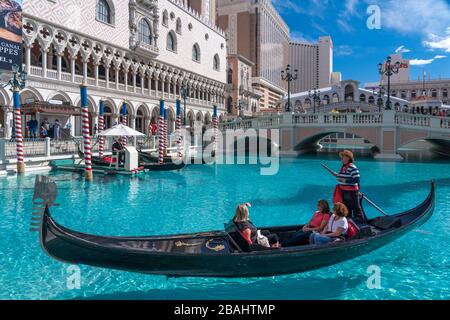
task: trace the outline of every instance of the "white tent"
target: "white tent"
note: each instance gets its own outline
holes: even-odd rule
[[[146,135],[133,129],[122,124],[117,124],[111,128],[106,130],[99,133],[99,135],[104,136],[144,136]]]

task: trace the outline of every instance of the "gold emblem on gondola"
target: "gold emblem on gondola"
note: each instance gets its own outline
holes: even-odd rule
[[[192,247],[201,245],[203,243],[193,243],[191,244],[180,241],[176,241],[178,242],[175,242],[175,246],[178,247]]]
[[[210,250],[217,251],[215,252],[223,251],[225,248],[225,246],[221,244],[219,245],[213,246],[215,247],[210,246],[210,243],[215,240],[213,239],[206,241],[206,248],[208,248]]]

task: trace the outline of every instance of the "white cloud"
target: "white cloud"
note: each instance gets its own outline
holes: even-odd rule
[[[450,52],[450,27],[449,27],[446,32],[446,36],[438,36],[434,34],[430,34],[429,36],[429,40],[424,41],[424,45],[432,49],[436,49],[445,51],[446,52]]]
[[[435,60],[447,58],[446,56],[440,55],[436,55],[434,58],[430,59],[414,59],[410,60],[410,65],[414,66],[418,66],[427,65],[433,63]]]
[[[406,46],[401,45],[403,46],[401,46],[395,50],[395,53],[407,53],[411,52],[411,50],[406,48],[404,47]]]
[[[404,0],[400,1],[396,0],[379,0],[378,3],[381,9],[382,26],[406,34],[414,34],[421,33],[427,36],[430,34],[442,34],[449,27],[450,7],[449,3],[445,0]],[[366,0],[367,3],[373,4],[373,0]]]
[[[429,60],[421,59],[413,59],[411,60],[410,61],[410,65],[415,66],[419,66],[431,64],[434,60],[435,59],[427,59]]]

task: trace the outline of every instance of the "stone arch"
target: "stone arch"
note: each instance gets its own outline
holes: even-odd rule
[[[212,122],[211,114],[208,112],[206,112],[204,116],[204,124],[207,125],[211,124]]]
[[[149,115],[149,109],[147,105],[145,104],[141,104],[137,107],[136,111],[135,122],[135,130],[144,133],[147,131],[146,124],[146,119]]]
[[[345,93],[344,98],[345,96],[344,101],[355,101],[355,87],[351,84],[347,84],[345,87],[344,91]]]
[[[41,102],[45,101],[44,99],[38,90],[32,87],[26,87],[20,94],[20,98],[21,104],[27,103],[25,102],[27,101],[25,100],[34,98],[34,101],[39,101]]]
[[[192,109],[190,109],[187,114],[187,124],[192,127],[194,124],[196,118],[195,113]]]
[[[99,111],[98,106],[98,105],[94,99],[89,95],[88,96],[88,108],[90,113],[96,113]],[[77,106],[81,107],[81,103],[80,98],[79,96],[74,103],[75,106]]]
[[[332,94],[332,103],[338,103],[340,102],[340,98],[338,94],[336,92]]]
[[[160,115],[160,110],[159,106],[156,106],[156,105],[152,107],[149,114],[150,116],[150,123],[153,124],[158,124],[159,119]]]
[[[200,121],[203,122],[203,115],[201,111],[198,111],[195,118],[196,121]]]
[[[53,100],[59,97],[61,97],[64,102],[70,103],[71,106],[73,104],[72,100],[68,94],[62,91],[56,91],[49,94],[47,100],[45,101],[50,102],[48,101]]]
[[[167,109],[166,107],[167,113],[168,133],[170,134],[174,132],[175,130],[175,125],[176,115],[174,110],[172,107],[168,107]]]
[[[359,100],[360,102],[364,102],[365,104],[366,100],[366,96],[363,92],[361,95],[360,93]]]
[[[10,106],[12,105],[10,96],[6,90],[4,88],[0,87],[0,106]]]
[[[319,147],[319,141],[328,136],[336,133],[351,134],[366,140],[373,144],[372,151],[380,150],[379,145],[379,140],[380,134],[379,129],[371,128],[351,128],[353,129],[343,128],[341,129],[335,128],[328,130],[324,130],[320,128],[312,128],[307,130],[303,129],[297,128],[296,137],[296,142],[293,150],[301,154],[302,153],[316,151]]]

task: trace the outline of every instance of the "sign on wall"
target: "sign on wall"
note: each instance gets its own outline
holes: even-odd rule
[[[22,6],[23,0],[0,0],[0,70],[4,70],[11,71],[13,65],[16,64],[22,67]]]

